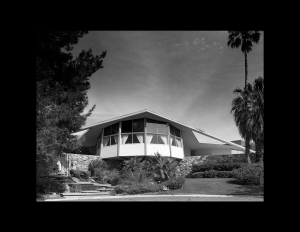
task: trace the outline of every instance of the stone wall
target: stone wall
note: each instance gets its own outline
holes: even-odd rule
[[[100,159],[102,158],[99,156],[92,155],[74,154],[70,154],[69,152],[68,156],[69,160],[69,170],[74,169],[85,171],[89,170],[88,169],[88,167],[89,163],[93,160]]]
[[[188,175],[191,171],[192,166],[193,164],[202,163],[206,160],[207,156],[192,156],[188,157],[184,157],[184,159],[179,163],[181,164],[177,167],[177,171],[178,175],[184,176]]]

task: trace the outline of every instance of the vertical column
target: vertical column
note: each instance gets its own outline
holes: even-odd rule
[[[119,130],[118,139],[118,143],[117,147],[118,145],[117,150],[117,156],[118,158],[120,154],[120,150],[121,138],[121,129],[122,121],[120,121],[119,124]]]
[[[144,154],[146,157],[147,153],[147,135],[146,137],[147,133],[146,135],[147,130],[146,125],[146,118],[144,118]]]
[[[100,146],[100,150],[99,154],[102,160],[101,153],[103,145],[103,141],[104,127],[101,132],[101,137]]]
[[[183,151],[183,159],[185,156],[185,154],[183,140],[182,132],[180,129],[180,134],[182,147]]]
[[[171,143],[170,140],[170,127],[169,123],[167,123],[168,131],[168,140],[170,153],[170,157],[172,157]]]

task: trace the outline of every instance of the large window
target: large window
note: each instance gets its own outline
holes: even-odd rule
[[[181,147],[182,147],[181,131],[170,124],[169,123],[170,129],[170,143],[172,146]]]
[[[112,125],[105,128],[104,129],[102,145],[102,147],[116,145],[118,142],[119,124],[120,123],[116,123]]]
[[[150,119],[146,119],[147,135],[147,143],[150,144],[162,144],[167,145],[168,143],[168,129],[167,124],[168,123]]]
[[[137,119],[133,120],[122,121],[121,133],[121,140],[122,144],[145,143],[144,142],[144,120],[142,117],[141,119]]]

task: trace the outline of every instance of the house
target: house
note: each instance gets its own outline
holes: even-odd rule
[[[103,159],[127,159],[136,156],[150,156],[157,152],[163,156],[181,159],[189,156],[212,155],[219,155],[234,154],[231,152],[245,152],[244,146],[214,136],[201,130],[158,114],[148,110],[143,110],[138,112],[133,113],[107,120],[85,127],[80,130],[81,134],[77,139],[84,137],[83,146],[88,147],[93,155],[101,157]]]

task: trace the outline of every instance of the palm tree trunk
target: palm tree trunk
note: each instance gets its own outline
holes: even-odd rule
[[[256,162],[262,162],[264,153],[264,144],[262,140],[258,139],[255,141],[256,147]]]
[[[244,52],[245,56],[245,89],[247,85],[248,68],[247,61],[247,52],[246,51]]]
[[[245,154],[246,152],[246,157],[249,165],[250,163],[251,165],[250,152],[250,141],[249,136],[246,135],[245,138],[246,151]]]

